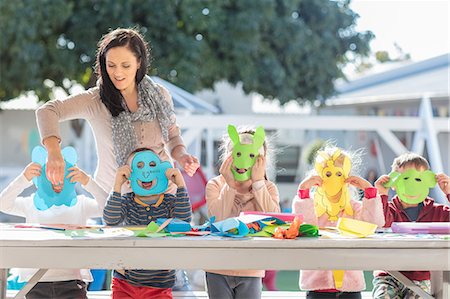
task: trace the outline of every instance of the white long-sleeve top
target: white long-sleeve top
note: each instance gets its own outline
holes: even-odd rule
[[[4,189],[0,194],[0,211],[8,214],[25,217],[27,223],[60,224],[67,224],[86,225],[88,218],[101,217],[107,196],[106,192],[90,177],[88,184],[84,187],[95,199],[80,195],[77,196],[77,202],[74,206],[68,207],[64,205],[58,206],[53,206],[46,210],[42,211],[38,210],[33,203],[34,193],[26,197],[22,197],[18,196],[23,190],[31,186],[32,182],[27,180],[22,173]],[[64,281],[77,279],[87,281],[92,281],[92,277],[90,271],[86,269],[50,269],[39,281]],[[19,282],[28,281],[38,269],[14,269],[12,272],[19,275]]]

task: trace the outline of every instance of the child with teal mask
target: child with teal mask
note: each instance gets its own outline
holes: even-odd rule
[[[221,148],[222,154],[222,164],[219,171],[220,175],[208,181],[205,193],[209,217],[215,216],[217,221],[239,216],[240,212],[247,211],[280,212],[278,189],[272,182],[267,179],[267,167],[269,156],[268,144],[263,127],[236,129],[233,125],[228,125],[228,134],[224,136]],[[261,297],[262,283],[262,278],[265,274],[265,270],[206,270],[206,281],[209,298],[249,298],[256,299]]]
[[[130,155],[127,164],[117,169],[113,191],[108,200],[103,213],[104,222],[108,225],[146,225],[160,218],[176,218],[190,223],[192,211],[189,198],[183,177],[179,169],[173,168],[169,162],[163,161],[150,149],[138,149]],[[172,298],[171,290],[175,282],[175,270],[150,270],[118,269],[114,271],[111,286],[113,298]],[[123,184],[130,184],[132,192],[121,193]],[[171,192],[169,185],[171,181],[177,186],[176,195]]]
[[[435,174],[431,171],[427,160],[423,157],[414,153],[405,153],[394,159],[392,166],[392,172],[388,175],[383,175],[375,182],[375,186],[380,194],[382,199],[385,218],[385,227],[390,227],[393,222],[450,222],[450,207],[446,205],[436,204],[432,198],[428,197],[429,189],[434,187],[437,184],[450,201],[450,178],[443,173]],[[375,271],[373,283],[373,298],[377,299],[382,298],[416,298],[414,293],[393,277],[382,271]],[[402,271],[400,272],[422,289],[429,293],[431,292],[430,271]],[[388,199],[388,194],[389,188],[394,189],[397,194],[389,203]]]
[[[9,214],[24,217],[27,223],[82,225],[86,225],[89,218],[101,217],[104,205],[108,194],[89,176],[82,170],[76,166],[77,156],[75,149],[67,146],[62,151],[66,166],[63,184],[57,185],[51,184],[45,174],[45,170],[47,162],[47,152],[43,147],[37,146],[32,153],[32,162],[25,167],[22,173],[0,193],[0,211]],[[26,299],[55,298],[61,299],[78,298],[87,298],[87,282],[92,281],[92,275],[88,269],[49,269],[39,281],[26,295]],[[25,269],[21,268],[11,271],[15,274],[9,279],[16,279],[20,283],[27,281],[36,273],[37,269]],[[75,183],[80,183],[83,188],[95,198],[75,194]],[[35,193],[25,197],[19,196],[24,190],[33,185],[38,189]]]

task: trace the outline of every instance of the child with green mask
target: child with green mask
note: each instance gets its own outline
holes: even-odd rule
[[[435,174],[431,171],[427,160],[423,157],[414,153],[405,153],[394,159],[391,174],[382,176],[375,182],[375,186],[382,197],[385,220],[385,227],[390,227],[393,222],[450,222],[450,207],[442,204],[436,204],[432,198],[428,197],[429,189],[434,187],[437,183],[450,201],[450,178],[443,173]],[[375,271],[373,283],[373,298],[417,298],[415,293],[407,288],[393,277],[382,271]],[[402,271],[400,272],[422,289],[429,293],[431,292],[430,271]],[[389,203],[388,198],[389,187],[396,191],[396,195]]]
[[[228,135],[224,136],[222,144],[222,163],[219,171],[220,175],[209,180],[206,187],[206,198],[209,216],[215,216],[217,221],[239,216],[240,212],[247,211],[280,212],[278,189],[272,182],[267,179],[266,172],[268,157],[267,142],[263,128],[238,130],[231,124],[228,128]],[[265,274],[265,270],[206,270],[206,280],[209,298],[249,298],[256,299],[261,297],[262,283],[262,278]]]

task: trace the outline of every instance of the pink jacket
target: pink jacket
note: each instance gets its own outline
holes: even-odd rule
[[[206,189],[206,198],[209,217],[215,216],[217,222],[227,218],[239,216],[241,211],[252,211],[275,212],[280,212],[279,198],[277,186],[269,181],[258,181],[253,183],[251,192],[243,194],[238,192],[227,185],[222,175],[212,178],[207,184]],[[265,277],[265,270],[207,270],[207,272],[232,276]]]
[[[351,204],[354,212],[353,219],[370,222],[376,224],[381,228],[384,224],[384,218],[382,202],[380,196],[376,192],[376,188],[367,188],[365,191],[365,196],[362,201],[358,201],[351,199]],[[328,220],[328,215],[325,214],[318,218],[315,213],[314,202],[309,196],[308,190],[300,190],[301,198],[297,196],[293,199],[292,209],[294,213],[300,213],[304,215],[304,222],[322,227],[329,226],[336,226],[336,222],[332,222]],[[329,290],[336,289],[332,270],[302,270],[300,273],[300,288],[304,290]],[[338,290],[346,292],[357,292],[366,289],[363,273],[363,271],[357,270],[346,270],[344,276],[342,288]],[[340,217],[349,217],[341,212]]]

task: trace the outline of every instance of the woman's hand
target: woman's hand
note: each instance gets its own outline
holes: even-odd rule
[[[312,176],[309,176],[304,179],[299,185],[298,189],[301,190],[310,189],[314,186],[321,186],[323,182],[320,176],[316,175]]]
[[[436,181],[440,188],[444,193],[446,195],[450,194],[450,177],[446,175],[443,173],[438,173],[440,174],[436,174]]]
[[[123,184],[124,183],[128,180],[131,174],[131,168],[129,165],[125,165],[123,166],[118,168],[116,172],[115,182],[114,187],[114,192],[119,193],[121,193],[121,189]]]
[[[48,154],[46,168],[46,175],[48,180],[54,185],[62,185],[64,182],[65,162],[61,152],[61,149],[59,143],[59,138],[52,136],[47,138],[43,142],[47,150]]]
[[[345,183],[347,183],[356,187],[362,190],[364,190],[367,188],[373,187],[368,181],[358,176],[349,176],[345,181]]]
[[[185,153],[179,157],[177,161],[183,169],[188,175],[192,177],[193,176],[200,165],[198,159],[194,156],[187,153]]]
[[[255,163],[252,168],[251,172],[251,178],[253,182],[254,182],[266,179],[265,178],[266,168],[266,159],[264,155],[259,155],[256,160]]]
[[[375,187],[377,190],[379,195],[388,195],[389,191],[389,188],[385,187],[385,183],[386,184],[389,182],[390,178],[388,175],[383,175],[375,181]]]
[[[89,176],[82,170],[75,166],[72,167],[68,169],[69,173],[67,176],[71,183],[78,182],[82,184],[84,186],[88,184],[89,180]]]
[[[23,172],[23,174],[28,181],[31,181],[32,179],[33,178],[41,175],[42,168],[40,164],[34,163],[32,162],[26,166]]]
[[[228,186],[229,186],[234,189],[236,189],[236,183],[232,172],[231,169],[233,161],[233,158],[231,154],[229,154],[224,161],[221,166],[219,170],[219,172],[224,178]]]

